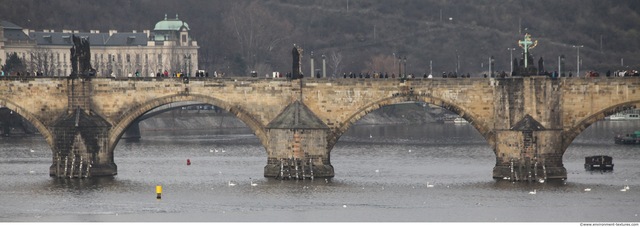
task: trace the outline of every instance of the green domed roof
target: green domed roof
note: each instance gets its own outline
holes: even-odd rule
[[[167,19],[166,13],[165,15],[165,19],[156,23],[154,30],[155,31],[164,30],[164,31],[168,30],[172,30],[176,31],[180,29],[180,27],[184,25],[187,29],[187,30],[191,30],[190,29],[187,23],[182,21],[178,19],[178,15],[176,13],[176,18],[174,19]]]

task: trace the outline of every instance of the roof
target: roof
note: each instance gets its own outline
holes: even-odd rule
[[[511,128],[511,130],[520,131],[534,131],[545,130],[545,129],[541,124],[528,114],[527,114],[517,123]]]
[[[189,31],[190,29],[187,23],[182,21],[178,19],[178,15],[176,13],[176,18],[174,19],[167,19],[166,13],[165,15],[165,19],[156,23],[155,28],[154,26],[154,31],[167,31],[165,30],[177,31],[183,26],[185,26]]]
[[[4,29],[13,29],[22,30],[23,28],[17,25],[7,21],[1,21],[0,23],[1,23]]]
[[[110,37],[108,33],[73,33],[51,32],[30,32],[30,38],[37,40],[38,45],[63,45],[70,46],[74,45],[70,35],[74,35],[83,38],[87,38],[91,46],[146,46],[147,44],[148,38],[146,33],[113,33]]]
[[[4,30],[4,38],[8,39],[9,40],[30,40],[30,38],[21,30],[15,30],[9,29],[11,30]]]
[[[86,114],[84,110],[78,107],[71,113],[61,116],[51,123],[51,127],[111,127],[112,125],[98,115],[92,115]]]
[[[23,32],[23,28],[17,25],[7,21],[2,21],[0,22],[3,28],[4,34],[4,38],[8,39],[9,40],[29,40],[29,37]]]
[[[271,129],[329,129],[329,127],[321,120],[303,103],[297,100],[285,107],[283,111],[273,120],[264,128]]]

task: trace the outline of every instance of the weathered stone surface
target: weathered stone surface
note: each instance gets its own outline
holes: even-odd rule
[[[215,105],[228,111],[247,124],[261,140],[266,150],[272,149],[275,154],[288,147],[295,147],[296,134],[300,139],[299,150],[308,150],[320,144],[325,147],[324,154],[307,154],[318,158],[326,168],[330,167],[330,152],[342,134],[353,124],[368,113],[384,106],[409,101],[424,102],[441,106],[460,115],[472,124],[488,142],[496,153],[496,164],[495,177],[503,176],[503,167],[511,165],[509,160],[528,157],[541,163],[545,163],[548,174],[561,178],[566,177],[566,171],[562,165],[562,155],[573,139],[591,124],[613,113],[638,106],[640,94],[637,90],[640,79],[636,77],[564,78],[534,77],[495,79],[491,78],[429,79],[400,80],[386,79],[353,79],[307,78],[300,80],[253,78],[189,78],[188,82],[180,78],[93,78],[82,82],[87,99],[69,99],[67,89],[73,84],[78,85],[79,81],[72,81],[68,78],[0,78],[0,104],[15,111],[34,124],[53,149],[55,142],[48,126],[58,117],[69,113],[69,106],[86,103],[92,113],[100,116],[113,127],[109,128],[106,152],[111,154],[121,136],[136,119],[153,108],[176,101],[195,101]],[[304,130],[272,131],[266,127],[291,103],[296,101],[301,103],[329,128],[323,133]],[[528,115],[545,130],[532,131],[511,129]],[[279,145],[271,144],[271,137],[284,136],[291,139],[280,141]],[[268,158],[268,165],[273,161]]]

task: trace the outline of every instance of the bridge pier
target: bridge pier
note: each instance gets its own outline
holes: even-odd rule
[[[136,120],[130,125],[125,133],[122,137],[122,139],[134,139],[132,140],[140,139],[141,137],[140,127],[139,124],[141,122]]]
[[[288,178],[318,178],[332,177],[335,175],[333,167],[330,162],[327,139],[326,139],[330,132],[329,127],[323,122],[302,102],[295,101],[284,109],[278,116],[265,127],[269,140],[266,147],[268,156],[267,163],[264,169],[264,177]]]
[[[498,141],[496,152],[496,165],[493,170],[493,177],[503,179],[505,178],[516,181],[536,181],[542,179],[566,179],[567,173],[562,161],[562,142],[561,131],[553,130],[525,131],[501,131],[496,133],[496,139]]]
[[[50,176],[76,178],[96,176],[111,176],[117,174],[117,167],[114,161],[113,153],[108,150],[109,132],[112,125],[98,115],[93,113],[89,113],[78,107],[73,112],[59,117],[52,123],[51,130],[54,143],[52,147],[53,153],[53,163],[50,168]]]
[[[493,178],[508,178],[512,180],[525,181],[544,179],[566,179],[567,174],[562,162],[562,157],[564,150],[562,119],[562,102],[563,96],[561,91],[562,83],[558,80],[541,77],[516,77],[505,79],[495,80],[494,100],[494,142],[493,146],[496,156],[496,165],[493,170]]]

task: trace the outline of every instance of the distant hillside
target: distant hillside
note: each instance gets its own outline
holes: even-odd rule
[[[325,54],[329,73],[380,71],[397,72],[397,56],[406,57],[407,72],[421,75],[430,71],[429,63],[432,62],[434,74],[439,75],[442,71],[468,73],[477,76],[488,69],[489,56],[495,56],[495,69],[509,71],[511,60],[509,48],[518,48],[513,53],[515,59],[521,51],[516,42],[523,39],[525,31],[539,42],[532,52],[534,58],[544,57],[547,70],[557,70],[558,56],[565,55],[566,69],[576,71],[576,49],[572,45],[585,45],[580,50],[581,70],[640,70],[640,0],[503,0],[481,1],[399,0],[265,0],[261,1],[195,0],[178,1],[158,0],[112,0],[108,1],[58,0],[0,0],[0,19],[10,21],[26,28],[38,30],[48,29],[103,30],[116,29],[120,31],[152,29],[155,23],[163,19],[165,13],[172,16],[176,14],[190,25],[194,36],[200,46],[200,65],[209,70],[224,71],[228,74],[247,75],[248,71],[255,70],[262,74],[272,71],[288,72],[291,67],[291,49],[294,43],[304,48],[303,73],[310,74],[309,59],[312,50],[318,66]]]

